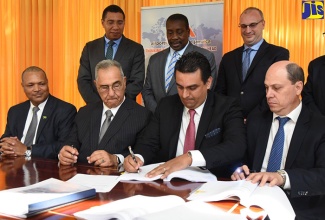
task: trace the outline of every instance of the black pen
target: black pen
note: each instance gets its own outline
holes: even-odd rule
[[[131,156],[135,163],[138,163],[134,154],[131,148],[131,146],[127,147],[129,148],[129,151]],[[139,167],[137,171],[139,174],[140,170]]]

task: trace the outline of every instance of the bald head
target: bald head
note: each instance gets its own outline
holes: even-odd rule
[[[304,82],[304,73],[301,67],[295,63],[288,61],[280,61],[271,65],[268,70],[266,74],[264,83],[266,88],[266,95],[267,101],[271,111],[281,116],[285,116],[288,114],[298,106],[300,102],[300,95],[302,91]]]

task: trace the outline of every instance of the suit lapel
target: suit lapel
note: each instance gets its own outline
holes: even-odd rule
[[[25,102],[24,102],[20,111],[18,115],[16,115],[17,128],[17,132],[19,140],[22,138],[24,129],[28,114],[30,106],[30,102],[29,100]],[[29,126],[28,124],[27,126]]]
[[[267,146],[273,117],[273,113],[269,111],[268,110],[266,114],[263,114],[263,120],[260,121],[260,125],[258,129],[259,130],[258,135],[257,142],[256,140],[255,150],[252,168],[259,171],[262,167],[262,165],[264,158]]]
[[[125,37],[123,36],[125,35],[123,35],[117,50],[115,55],[114,60],[119,61],[123,59],[124,54],[128,49],[128,44],[129,44]]]
[[[253,71],[253,70],[260,61],[264,56],[267,52],[268,50],[269,44],[264,40],[253,59],[251,64],[248,70],[246,78],[250,77],[249,76]]]
[[[170,85],[167,92],[166,93],[165,84],[165,71],[167,59],[170,50],[169,49],[169,48],[162,52],[162,54],[158,60],[158,62],[154,64],[157,65],[157,72],[159,72],[159,69],[162,73],[163,74],[158,74],[159,84],[160,85],[163,92],[163,93],[167,95],[171,89],[172,85],[170,83]],[[174,79],[174,76],[173,77]]]
[[[178,95],[177,96],[178,98],[176,103],[175,104],[175,109],[172,113],[172,114],[169,118],[173,119],[174,120],[169,120],[170,122],[170,126],[168,126],[170,140],[169,153],[169,158],[171,159],[175,157],[178,143],[179,136],[182,120],[182,116],[184,108],[184,107]]]
[[[94,152],[98,147],[99,135],[101,124],[101,120],[103,108],[103,106],[102,102],[98,102],[93,110],[90,117],[91,117],[90,122],[90,145],[89,147],[91,148],[90,152]],[[87,129],[89,128],[84,128]]]
[[[42,115],[40,118],[40,121],[38,126],[36,138],[35,142],[38,143],[38,140],[42,131],[50,119],[52,115],[55,108],[56,101],[55,100],[50,94],[49,97],[44,108]]]
[[[241,47],[237,49],[236,48],[234,60],[235,62],[235,67],[237,71],[236,71],[240,82],[242,83],[243,82],[242,69],[242,58],[244,47],[243,45],[242,47]]]
[[[214,108],[213,107],[215,103],[216,100],[215,99],[212,92],[208,92],[208,94],[206,102],[204,107],[202,113],[198,127],[195,143],[195,149],[198,150],[201,145],[201,141],[202,142],[204,137],[208,130],[208,127],[212,117],[213,117]]]
[[[303,104],[302,109],[297,121],[290,144],[285,165],[285,168],[290,168],[300,150],[302,143],[307,132],[309,128],[309,125],[310,115],[306,107]]]

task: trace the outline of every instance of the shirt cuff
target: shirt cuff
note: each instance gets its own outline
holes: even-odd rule
[[[290,179],[288,174],[284,169],[284,171],[286,175],[286,179],[285,183],[283,187],[283,189],[287,190],[291,190],[291,188]]]
[[[124,163],[124,156],[121,154],[115,154],[119,159],[120,163],[118,164],[119,166]]]
[[[206,166],[206,162],[202,154],[199,150],[194,150],[190,151],[190,152],[192,156],[192,162],[191,166],[201,167],[205,167]]]

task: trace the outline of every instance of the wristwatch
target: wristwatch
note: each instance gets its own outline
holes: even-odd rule
[[[25,156],[27,157],[31,157],[32,149],[32,147],[31,146],[27,146],[27,151],[26,149]]]
[[[285,184],[286,180],[286,172],[283,170],[277,170],[277,172],[282,178],[283,180],[283,184],[279,187],[283,188]]]

